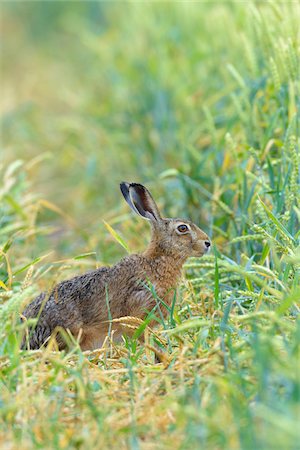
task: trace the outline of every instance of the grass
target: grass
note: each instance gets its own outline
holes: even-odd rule
[[[0,257],[0,442],[2,448],[34,448],[227,449],[296,450],[299,446],[300,388],[299,345],[300,341],[299,224],[299,88],[299,4],[273,2],[189,3],[1,2],[2,41],[1,54],[1,118]],[[146,328],[147,342],[145,346],[128,337],[120,346],[108,341],[104,349],[83,353],[76,345],[70,353],[55,352],[55,342],[43,351],[20,351],[20,311],[34,296],[58,281],[103,264],[112,264],[127,252],[141,250],[150,236],[146,223],[131,216],[119,193],[118,183],[123,180],[137,180],[147,184],[167,216],[190,217],[212,236],[215,251],[201,259],[190,259],[185,268],[186,275],[170,311],[170,319],[153,330]],[[164,351],[161,364],[154,364],[154,340]],[[127,326],[137,328],[136,337],[145,325],[127,317]]]

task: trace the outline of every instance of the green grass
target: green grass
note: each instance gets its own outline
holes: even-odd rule
[[[300,326],[299,322],[300,292],[299,109],[300,105],[299,4],[272,2],[181,3],[1,2],[1,84],[0,293],[0,444],[2,448],[47,449],[90,448],[295,450],[299,448],[300,388]],[[51,347],[41,351],[19,351],[22,330],[19,319],[22,309],[36,294],[63,279],[104,264],[112,264],[129,251],[141,250],[150,236],[146,223],[133,217],[119,192],[118,183],[123,180],[143,182],[150,188],[166,216],[189,217],[211,235],[215,246],[210,256],[187,261],[184,278],[168,321],[147,332],[147,346],[127,338],[123,343],[83,354],[77,346],[69,353],[56,353]],[[164,350],[161,364],[154,364],[153,341]],[[126,325],[137,328],[136,337],[144,326],[131,318]]]

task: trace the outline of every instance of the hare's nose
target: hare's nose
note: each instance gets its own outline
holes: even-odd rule
[[[211,245],[210,241],[206,241],[204,242],[206,247],[209,248]]]

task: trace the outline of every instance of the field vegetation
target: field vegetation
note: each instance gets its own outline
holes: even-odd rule
[[[1,2],[1,14],[0,305],[0,444],[3,449],[196,449],[299,450],[300,388],[300,325],[298,317],[300,305],[299,197],[300,11],[299,2],[248,2]],[[121,345],[108,341],[102,349],[83,353],[77,345],[69,352],[57,352],[54,340],[45,350],[21,351],[19,347],[25,325],[20,322],[20,312],[40,291],[50,289],[56,282],[97,267],[114,263],[129,251],[141,251],[149,240],[148,223],[134,217],[121,197],[118,185],[122,180],[143,182],[150,189],[167,217],[189,217],[211,236],[215,247],[208,256],[188,260],[183,281],[168,320],[146,332],[146,345],[127,337]],[[161,363],[155,363],[154,342],[161,349]],[[126,323],[137,330],[141,325],[133,317]]]

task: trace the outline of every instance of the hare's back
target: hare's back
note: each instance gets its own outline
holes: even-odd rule
[[[34,299],[24,310],[23,315],[26,319],[39,317],[37,326],[41,326],[49,328],[50,332],[57,327],[74,329],[78,329],[87,323],[90,325],[98,319],[99,302],[105,300],[105,288],[109,268],[105,267],[84,274],[62,282],[55,286],[50,293],[44,292]]]

